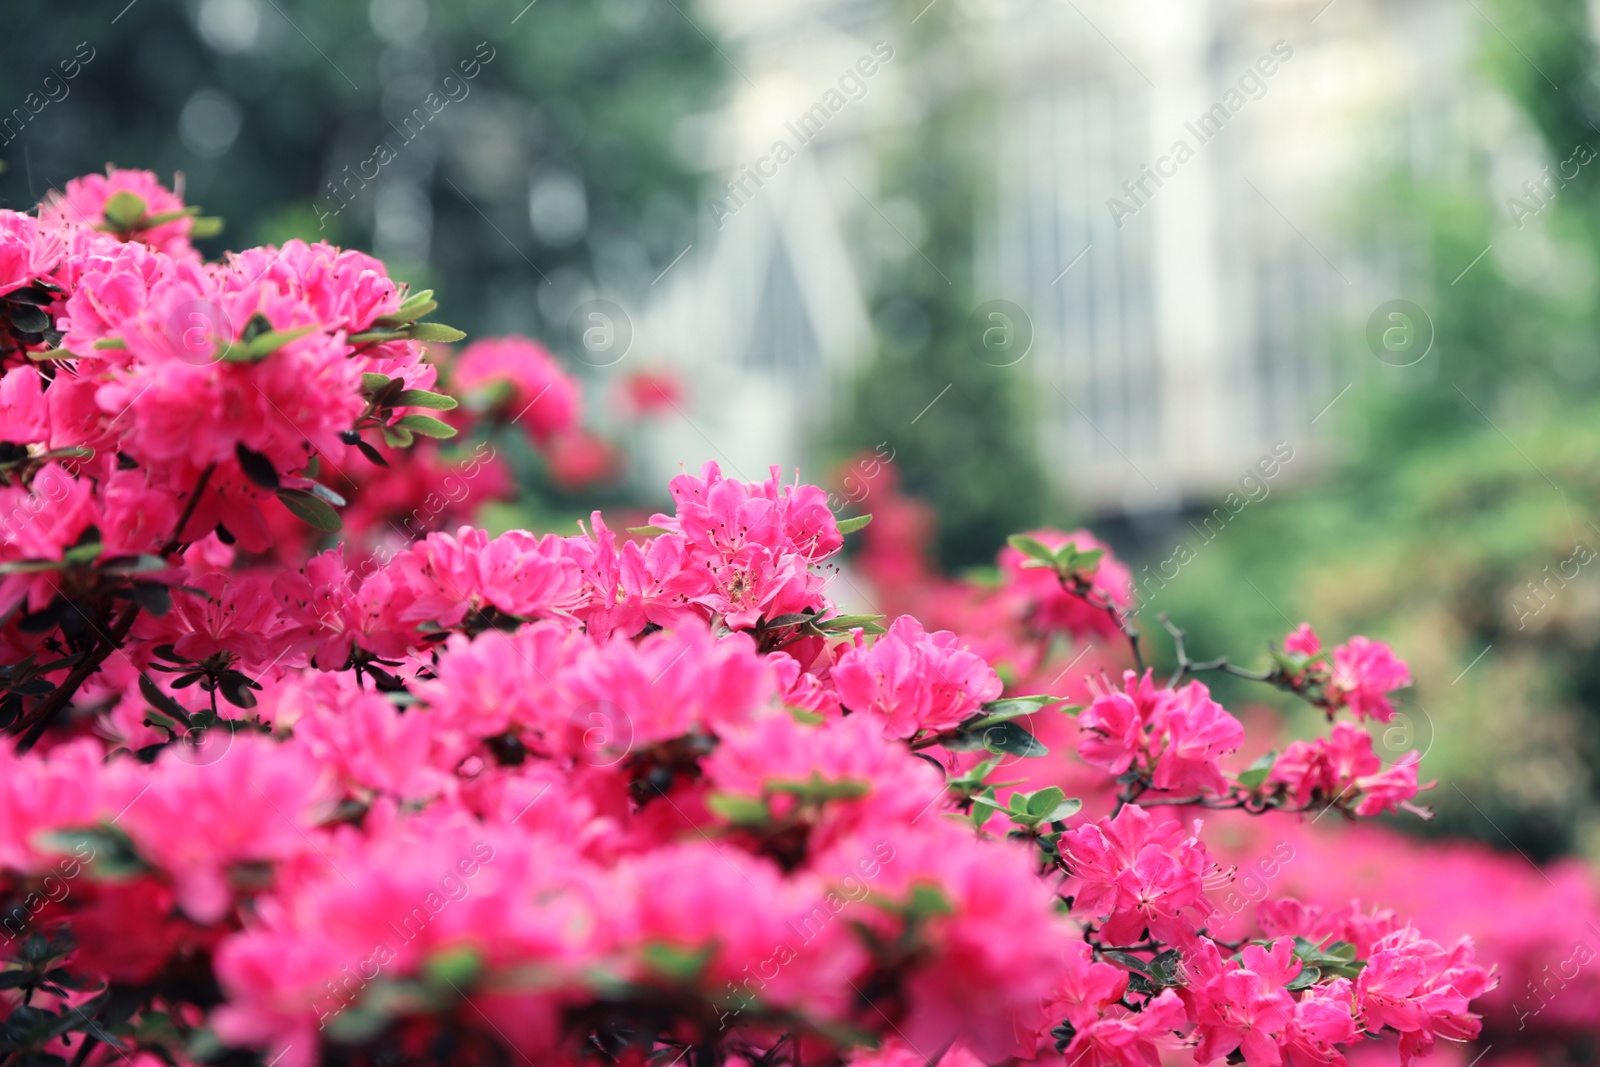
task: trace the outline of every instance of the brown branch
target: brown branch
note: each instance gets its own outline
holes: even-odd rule
[[[33,710],[24,721],[28,728],[15,749],[20,753],[28,751],[39,740],[82,685],[126,638],[138,616],[140,607],[136,601],[129,604],[108,635],[102,633],[94,647],[60,685]],[[165,558],[180,547],[182,531],[192,517],[217,464],[212,464],[203,470],[170,538],[158,553]]]

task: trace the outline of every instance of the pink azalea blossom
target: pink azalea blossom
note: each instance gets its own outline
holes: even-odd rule
[[[927,633],[915,619],[902,617],[871,645],[859,644],[845,653],[832,668],[832,677],[842,703],[852,710],[871,714],[881,719],[886,737],[909,738],[921,731],[937,732],[951,729],[978,711],[982,704],[998,697],[1003,687],[998,677],[979,656],[962,648],[956,635],[947,632]]]
[[[1333,708],[1348,707],[1358,719],[1374,718],[1381,722],[1391,721],[1396,713],[1388,695],[1413,683],[1407,665],[1395,656],[1387,644],[1357,636],[1334,650],[1329,695]]]

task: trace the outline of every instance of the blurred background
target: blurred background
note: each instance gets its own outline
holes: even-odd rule
[[[207,254],[300,236],[371,250],[400,278],[439,290],[440,317],[478,337],[517,332],[540,339],[586,384],[593,435],[559,478],[532,452],[517,467],[524,492],[485,521],[567,528],[596,501],[643,510],[665,501],[666,478],[711,458],[750,481],[775,464],[839,488],[841,511],[873,511],[868,479],[849,489],[852,456],[893,457],[903,491],[935,509],[930,551],[949,573],[990,566],[1006,534],[1035,525],[1089,526],[1131,562],[1147,633],[1165,611],[1189,630],[1193,654],[1246,656],[1306,618],[1332,639],[1359,631],[1394,642],[1417,676],[1387,747],[1423,749],[1437,819],[1419,833],[1477,840],[1527,862],[1600,858],[1600,418],[1600,58],[1600,7],[1576,0],[172,0],[9,5],[0,56],[0,203],[17,209],[106,162],[154,170],[228,225]],[[655,403],[613,402],[644,374]]]

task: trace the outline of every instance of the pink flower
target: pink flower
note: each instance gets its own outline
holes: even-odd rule
[[[1450,950],[1422,937],[1409,925],[1380,939],[1356,982],[1355,994],[1363,1027],[1370,1033],[1387,1026],[1401,1033],[1401,1057],[1403,1065],[1430,1052],[1438,1036],[1457,1041],[1475,1039],[1481,1028],[1480,1018],[1469,1010],[1470,1001],[1493,988],[1498,981],[1491,971],[1475,964],[1472,944],[1464,940]]]
[[[625,409],[635,414],[648,415],[673,408],[683,401],[683,385],[676,375],[667,371],[638,370],[624,378],[621,394],[621,402]]]
[[[1126,991],[1130,972],[1112,964],[1094,961],[1088,942],[1077,942],[1064,953],[1059,971],[1044,1010],[1045,1023],[1040,1038],[1042,1043],[1047,1039],[1049,1030],[1064,1021],[1079,1031],[1087,1028],[1107,1013],[1107,1009],[1120,1000]]]
[[[453,388],[469,396],[476,392],[493,401],[501,412],[539,444],[577,424],[580,400],[577,383],[560,368],[551,354],[541,344],[519,336],[475,340],[463,350],[451,366]]]
[[[1283,937],[1273,942],[1269,950],[1253,944],[1244,946],[1238,964],[1218,960],[1216,946],[1204,942],[1198,949],[1195,970],[1205,978],[1189,990],[1196,1006],[1199,1041],[1195,1054],[1198,1062],[1207,1063],[1221,1058],[1238,1049],[1250,1065],[1278,1067],[1283,1063],[1279,1043],[1288,1030],[1295,1011],[1295,1001],[1283,986],[1301,971],[1301,963],[1293,954],[1294,942]]]
[[[846,922],[834,920],[825,881],[813,875],[784,878],[770,861],[722,849],[709,841],[663,847],[618,865],[610,898],[618,903],[617,936],[639,980],[652,985],[691,985],[719,997],[736,1017],[742,1005],[758,1002],[802,1011],[825,1018],[838,1016],[855,998],[853,986],[867,959]],[[676,962],[686,957],[695,961],[692,970]]]
[[[41,223],[59,225],[63,223],[99,228],[107,225],[104,213],[104,205],[115,194],[126,192],[138,197],[144,203],[146,219],[173,215],[157,225],[142,225],[127,238],[146,244],[176,258],[199,259],[188,241],[192,220],[180,195],[167,189],[152,172],[108,167],[106,175],[93,174],[69,180],[62,193],[50,192],[40,206]]]
[[[799,806],[807,788],[838,798],[827,801],[830,813],[843,808],[852,810],[851,824],[867,819],[911,822],[944,793],[944,784],[928,765],[901,746],[884,745],[878,724],[866,716],[853,716],[813,725],[800,723],[786,711],[762,716],[747,725],[725,729],[718,748],[701,766],[714,790],[765,800],[774,818],[785,818]]]
[[[1307,905],[1293,898],[1263,901],[1258,908],[1258,920],[1263,930],[1270,936],[1299,936],[1322,946],[1332,941],[1345,941],[1355,946],[1357,958],[1364,959],[1370,956],[1379,940],[1399,928],[1400,924],[1392,910],[1380,909],[1364,912],[1355,900],[1340,908],[1328,909],[1315,905]]]
[[[1280,1039],[1284,1060],[1292,1067],[1344,1067],[1346,1059],[1339,1047],[1356,1044],[1360,1037],[1360,1031],[1352,1015],[1353,987],[1347,978],[1335,978],[1326,983],[1314,986],[1304,991],[1295,1006],[1293,1016]]]
[[[1431,788],[1432,783],[1418,787],[1419,754],[1411,751],[1386,770],[1374,752],[1371,736],[1354,724],[1342,722],[1335,724],[1328,739],[1292,742],[1275,762],[1267,782],[1283,785],[1301,809],[1318,804],[1342,804],[1364,817],[1396,810],[1401,803],[1408,801],[1422,788]]]
[[[1112,555],[1108,547],[1083,529],[1069,533],[1051,529],[1028,531],[1028,535],[1054,550],[1071,543],[1080,552],[1100,551],[1105,553],[1087,573],[1090,595],[1099,603],[1093,604],[1064,587],[1057,573],[1048,567],[1027,567],[1028,557],[1010,544],[1001,550],[997,559],[1004,582],[1004,595],[1016,604],[1034,628],[1045,633],[1064,633],[1079,637],[1117,638],[1121,631],[1115,618],[1102,606],[1108,603],[1126,612],[1133,602],[1133,585],[1129,569]]]
[[[561,675],[574,707],[585,716],[597,713],[610,727],[613,736],[603,740],[602,748],[624,751],[696,733],[708,734],[746,721],[775,694],[772,671],[756,653],[753,641],[741,634],[715,639],[703,625],[690,625],[677,631],[656,633],[636,643],[617,638],[602,646],[586,648]]]
[[[811,565],[837,552],[844,543],[824,493],[816,485],[781,485],[779,468],[772,466],[767,483],[745,483],[723,477],[716,462],[707,461],[699,477],[687,474],[676,476],[669,487],[677,507],[676,516],[652,515],[651,524],[684,535],[691,546],[706,557],[732,561],[746,545],[761,544],[775,560],[793,554]]]
[[[125,773],[120,784],[126,806],[117,822],[142,856],[174,878],[179,906],[192,918],[203,924],[222,918],[232,898],[227,876],[229,866],[242,862],[272,862],[315,851],[314,827],[331,811],[331,782],[324,769],[302,750],[251,734],[235,735],[219,758],[211,759],[209,747],[199,758],[180,748],[168,749],[148,776]]]
[[[10,210],[0,210],[0,295],[22,288],[50,271],[63,252],[62,244],[56,235],[33,218]]]
[[[43,755],[33,752],[17,756],[9,739],[0,742],[0,870],[32,873],[52,866],[52,850],[46,848],[41,835],[57,830],[93,826],[102,819],[114,817],[119,800],[114,788],[107,784],[103,767],[104,751],[99,743],[89,738],[68,742]]]
[[[293,676],[275,695],[278,725],[288,725],[285,718],[293,715],[294,744],[302,746],[316,761],[333,769],[346,789],[381,792],[409,800],[425,800],[442,791],[444,776],[430,768],[428,759],[433,742],[433,721],[419,709],[404,711],[371,690],[362,689],[351,674],[318,672]]]
[[[412,688],[426,708],[419,713],[433,732],[465,749],[470,742],[514,730],[529,749],[544,755],[565,755],[570,751],[569,724],[580,718],[561,681],[563,668],[577,656],[579,638],[561,623],[538,623],[510,633],[490,630],[471,640],[461,634],[452,635],[441,652],[431,680],[420,681]]]
[[[840,841],[814,864],[815,871],[857,875],[865,884],[861,909],[851,917],[872,927],[878,944],[892,944],[907,927],[906,907],[917,899],[941,903],[916,921],[913,944],[921,948],[903,983],[906,1016],[898,1022],[900,1033],[917,1047],[931,1050],[958,1038],[985,1060],[1000,1061],[1016,1046],[1018,1020],[1034,1018],[1060,971],[1060,960],[1080,938],[1074,927],[1055,911],[1053,893],[1021,863],[1027,850],[1010,841],[980,841],[956,825],[926,817],[907,829],[883,826]]]
[[[1228,788],[1217,762],[1236,752],[1244,737],[1243,725],[1210,697],[1208,688],[1196,681],[1178,690],[1156,689],[1148,670],[1142,678],[1127,670],[1124,674],[1124,691],[1099,694],[1080,715],[1079,755],[1087,762],[1117,776],[1132,769],[1149,776],[1151,787],[1164,791],[1199,791],[1223,794]]]
[[[1158,822],[1138,805],[1128,805],[1115,817],[1067,831],[1060,840],[1061,855],[1071,874],[1065,895],[1074,897],[1073,914],[1103,921],[1102,936],[1113,944],[1136,944],[1146,929],[1163,941],[1187,944],[1211,907],[1203,891],[1202,878],[1211,864],[1204,845],[1175,822]]]
[[[1309,623],[1303,622],[1283,640],[1283,649],[1287,654],[1310,658],[1321,654],[1321,641]]]
[[[945,631],[928,634],[914,618],[901,616],[870,647],[859,643],[845,653],[831,671],[842,704],[854,711],[869,713],[881,719],[887,737],[910,738],[922,731],[939,732],[953,728],[980,710],[982,703],[998,698],[1004,685],[983,659],[962,647],[956,635]]]
[[[1225,793],[1226,786],[1217,761],[1235,753],[1244,739],[1243,725],[1209,696],[1209,690],[1202,683],[1192,682],[1175,693],[1156,729],[1164,730],[1168,739],[1156,763],[1152,784],[1156,789],[1174,791],[1194,789],[1214,793]]]
[[[1184,1021],[1183,1005],[1173,990],[1165,990],[1136,1014],[1123,1010],[1117,1014],[1110,1014],[1077,1031],[1065,1051],[1065,1063],[1086,1067],[1161,1067],[1161,1050],[1179,1047],[1181,1043],[1178,1032]]]
[[[43,378],[35,368],[24,366],[10,369],[0,380],[0,438],[14,443],[23,444],[48,442],[50,435],[50,423],[49,410],[43,387]]]
[[[492,608],[518,619],[548,618],[579,585],[579,571],[566,554],[562,540],[549,534],[541,538],[516,529],[493,539],[480,529],[462,527],[456,535],[434,533],[390,559],[389,567],[409,597],[398,618],[406,622],[434,622],[446,628],[459,624],[467,615]]]
[[[620,467],[620,458],[616,449],[599,436],[582,429],[570,429],[554,436],[545,443],[546,459],[551,479],[564,491],[575,492],[612,478]]]
[[[1387,644],[1357,635],[1334,650],[1332,674],[1328,692],[1331,708],[1348,707],[1358,719],[1374,718],[1384,723],[1393,720],[1395,711],[1388,694],[1413,684],[1406,663],[1395,656]]]
[[[1141,771],[1149,771],[1150,747],[1149,727],[1162,716],[1165,704],[1171,700],[1171,690],[1156,690],[1149,670],[1141,677],[1131,670],[1124,672],[1124,692],[1109,692],[1098,695],[1079,715],[1080,736],[1078,751],[1083,760],[1116,776],[1128,771],[1138,761]]]

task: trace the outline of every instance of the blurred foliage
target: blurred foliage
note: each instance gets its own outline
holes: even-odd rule
[[[684,120],[710,106],[728,71],[711,43],[680,9],[650,0],[201,0],[98,0],[94,3],[10,4],[0,52],[0,115],[25,110],[1,138],[0,204],[26,210],[48,189],[106,164],[183,173],[189,198],[229,224],[222,237],[203,243],[208,254],[292,236],[327,239],[383,255],[397,277],[439,288],[444,314],[473,334],[516,329],[555,340],[596,276],[624,291],[645,285],[693,236],[695,180],[682,158]],[[90,57],[74,78],[63,83],[61,62]],[[370,163],[380,142],[394,153],[380,165]],[[329,182],[348,182],[341,211]],[[461,65],[491,55],[468,81]]]
[[[1432,354],[1413,367],[1389,367],[1371,358],[1358,334],[1342,341],[1360,383],[1335,411],[1342,459],[1319,483],[1262,502],[1205,547],[1161,595],[1158,605],[1189,629],[1191,654],[1242,656],[1307,617],[1331,641],[1359,631],[1390,640],[1410,663],[1417,681],[1394,728],[1376,731],[1389,759],[1410,747],[1425,748],[1424,773],[1444,783],[1425,798],[1440,812],[1428,832],[1474,837],[1539,858],[1576,850],[1600,858],[1600,511],[1600,331],[1595,298],[1600,269],[1600,163],[1588,162],[1537,202],[1490,179],[1495,145],[1479,144],[1464,172],[1411,171],[1367,191],[1351,216],[1364,220],[1370,238],[1402,231],[1420,236],[1421,264],[1404,286],[1429,312],[1437,332]],[[1483,65],[1489,77],[1514,101],[1554,172],[1582,145],[1600,154],[1599,64],[1584,0],[1501,0],[1485,9]],[[1507,191],[1538,208],[1535,218],[1517,218]],[[1235,701],[1260,695],[1218,684]],[[1213,647],[1204,635],[1228,634],[1229,648]],[[1308,734],[1319,726],[1304,716],[1294,724]],[[1494,250],[1460,274],[1492,242]]]
[[[441,317],[476,337],[513,332],[539,337],[562,356],[566,369],[590,380],[592,401],[616,383],[581,360],[568,320],[573,309],[601,289],[620,299],[639,292],[694,238],[697,177],[692,161],[694,120],[715,104],[731,70],[683,7],[648,0],[99,0],[93,3],[11,5],[0,49],[0,205],[27,211],[50,189],[107,165],[154,170],[167,183],[179,173],[187,199],[226,221],[222,236],[198,242],[207,255],[296,237],[363,249],[383,258],[394,278],[438,290]],[[641,491],[624,480],[568,492],[551,479],[546,461],[511,432],[495,442],[522,489],[517,500],[494,509],[490,522],[567,531],[592,507],[636,504]]]
[[[880,181],[874,208],[863,207],[863,224],[868,228],[894,226],[875,209],[883,204],[911,206],[923,232],[919,241],[896,229],[886,240],[913,243],[904,256],[885,264],[875,280],[871,305],[881,347],[847,388],[833,439],[842,448],[870,450],[883,443],[891,448],[906,491],[932,504],[939,514],[936,550],[946,568],[992,563],[1003,533],[1035,526],[1047,509],[1048,491],[1036,450],[1021,374],[974,348],[968,323],[981,299],[974,290],[975,223],[987,180],[984,117],[990,113],[965,56],[960,35],[948,24],[961,14],[922,3],[900,3],[908,20],[922,12],[895,61],[914,70],[907,95],[921,102],[915,121],[880,140]]]

